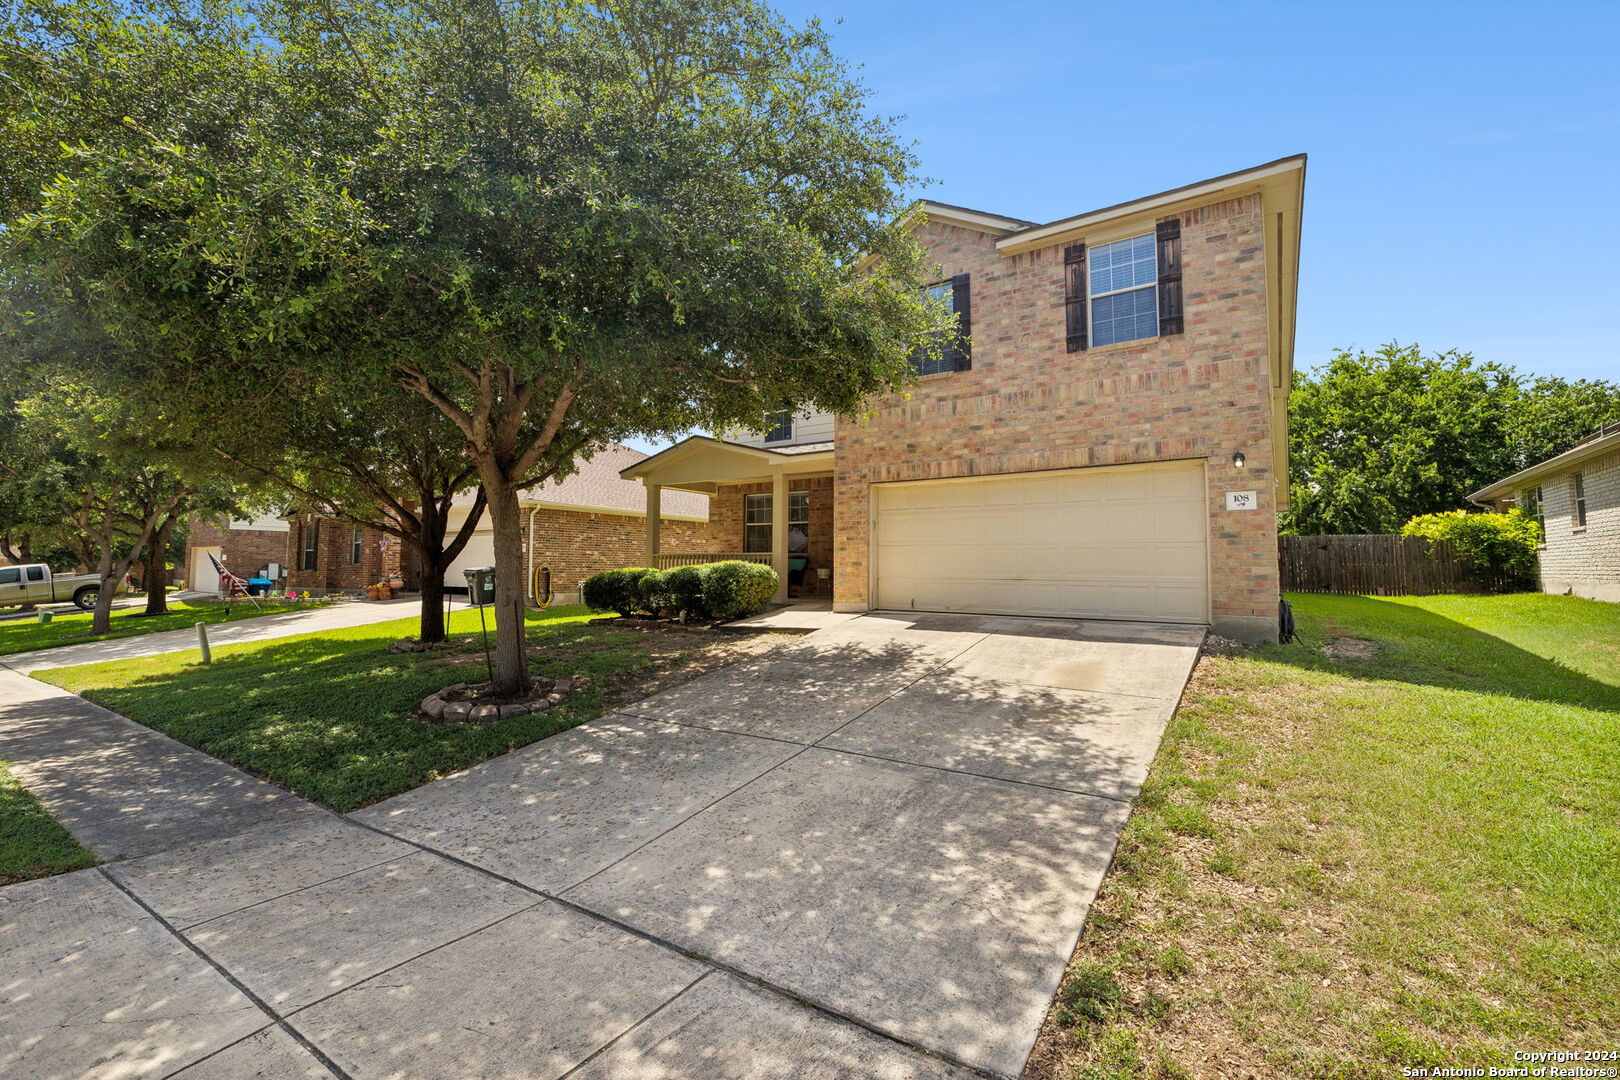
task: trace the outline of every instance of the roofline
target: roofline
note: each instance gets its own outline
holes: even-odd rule
[[[565,512],[604,514],[645,518],[646,514],[645,509],[631,509],[575,503],[566,503],[542,500],[520,499],[520,506],[532,509],[546,509]],[[661,520],[668,521],[672,520],[705,523],[709,520],[707,516],[661,511],[660,516]],[[694,492],[690,494],[708,496]]]
[[[930,219],[998,233],[1007,233],[1035,227],[1039,222],[1014,218],[931,200],[922,200],[919,205],[922,212]]]
[[[624,479],[638,479],[648,466],[672,453],[683,450],[696,443],[708,444],[751,454],[765,461],[816,461],[823,455],[829,456],[833,453],[831,449],[806,453],[784,453],[777,451],[719,439],[703,435],[692,435],[665,449],[621,470],[619,474]]]
[[[1537,464],[1528,467],[1504,479],[1494,483],[1468,496],[1469,501],[1477,503],[1491,500],[1502,494],[1512,492],[1523,482],[1560,471],[1570,466],[1614,450],[1620,450],[1620,430],[1606,435],[1589,439],[1562,453]]]
[[[1217,193],[1227,188],[1260,181],[1289,172],[1304,169],[1307,155],[1297,154],[1270,162],[1125,202],[1075,215],[1046,224],[1009,234],[997,242],[997,249],[1007,254],[1053,243],[1064,234],[1082,230],[1115,218],[1140,213]]]

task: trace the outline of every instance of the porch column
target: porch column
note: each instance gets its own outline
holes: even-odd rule
[[[654,562],[654,557],[660,553],[661,527],[661,487],[644,478],[644,484],[646,491],[646,515],[644,523],[645,543],[645,565],[652,566]]]
[[[774,600],[779,603],[785,603],[788,599],[788,506],[789,498],[787,477],[779,471],[772,475],[771,564],[778,576],[779,584]]]

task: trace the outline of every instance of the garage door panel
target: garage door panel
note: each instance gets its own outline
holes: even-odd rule
[[[494,566],[494,543],[493,530],[474,530],[463,550],[444,572],[443,581],[446,587],[463,589],[467,588],[464,569]]]
[[[1201,469],[1166,469],[1151,472],[1154,497],[1160,499],[1188,499],[1203,503],[1206,492],[1205,478]]]
[[[1064,616],[1112,617],[1199,622],[1207,618],[1206,490],[1201,465],[1181,465],[1161,468],[1117,467],[958,481],[876,486],[876,599],[879,607]]]

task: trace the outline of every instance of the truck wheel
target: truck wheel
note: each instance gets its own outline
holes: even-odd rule
[[[76,591],[73,596],[72,601],[78,608],[84,611],[92,611],[95,607],[98,599],[99,591],[98,586],[86,586]]]

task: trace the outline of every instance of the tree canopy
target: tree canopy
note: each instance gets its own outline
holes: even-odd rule
[[[1317,370],[1296,373],[1290,403],[1291,506],[1281,519],[1284,530],[1300,534],[1392,533],[1417,516],[1469,508],[1467,494],[1564,451],[1603,426],[1620,420],[1620,385],[1602,381],[1523,376],[1509,366],[1477,360],[1456,350],[1427,355],[1417,346],[1390,344],[1371,354],[1344,350]]]
[[[908,377],[911,353],[945,328],[945,312],[922,296],[929,273],[903,220],[916,162],[813,24],[790,25],[753,0],[390,0],[260,0],[245,4],[25,0],[4,36],[0,151],[12,156],[62,144],[52,169],[9,187],[5,279],[26,302],[38,342],[97,336],[84,357],[164,384],[172,412],[200,414],[208,402],[314,397],[335,370],[416,396],[453,424],[490,502],[497,569],[497,684],[516,690],[524,684],[517,492],[564,470],[595,441],[758,423],[772,409],[807,406],[845,413]]]

